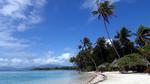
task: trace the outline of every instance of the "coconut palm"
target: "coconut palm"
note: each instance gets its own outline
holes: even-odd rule
[[[142,25],[141,25],[138,30],[136,34],[134,34],[138,37],[136,39],[136,43],[140,46],[144,46],[145,45],[150,44],[150,28],[146,27]]]
[[[104,37],[101,38],[101,37],[97,39],[96,44],[96,49],[97,47],[100,51],[100,53],[102,60],[103,62],[104,60],[104,55],[103,57],[102,47],[104,50],[106,42],[106,41]]]
[[[86,54],[90,60],[91,60],[94,65],[95,69],[98,70],[97,67],[96,61],[94,59],[92,55],[93,54],[93,50],[92,43],[91,43],[89,38],[85,37],[84,36],[83,41],[81,41],[83,45],[83,48],[81,48],[85,50],[84,51],[88,52]]]
[[[93,15],[97,15],[98,16],[98,20],[99,19],[102,17],[106,31],[109,39],[113,47],[113,48],[115,51],[119,59],[120,57],[120,55],[119,55],[117,50],[114,45],[112,41],[107,27],[107,23],[109,23],[109,18],[112,16],[114,16],[113,8],[114,10],[114,8],[112,4],[111,5],[109,1],[105,1],[101,3],[98,2],[98,0],[97,1],[97,6],[98,6],[97,10],[92,12]]]
[[[121,29],[118,33],[117,31],[117,35],[115,37],[119,42],[120,45],[122,49],[122,55],[127,54],[129,54],[128,52],[131,51],[130,53],[132,52],[133,47],[132,42],[129,41],[131,40],[127,39],[132,35],[131,31],[130,31],[126,28],[125,27],[121,28]],[[130,50],[129,51],[129,49],[130,49]],[[126,53],[125,52],[126,50]]]
[[[116,33],[118,34],[114,37],[117,38],[119,40],[120,44],[124,46],[125,45],[130,41],[128,38],[129,37],[133,34],[130,33],[132,32],[127,29],[128,28],[123,27],[119,32]]]

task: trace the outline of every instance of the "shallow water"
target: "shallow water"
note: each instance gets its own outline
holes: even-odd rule
[[[84,73],[80,74],[78,72],[74,71],[11,71],[5,72],[7,71],[3,71],[1,72],[0,73],[0,84],[86,84],[87,81],[86,80],[88,79],[88,75]]]

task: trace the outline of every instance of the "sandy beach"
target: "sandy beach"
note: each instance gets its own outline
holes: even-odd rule
[[[105,81],[97,83],[100,84],[150,84],[150,75],[146,74],[142,73],[144,74],[140,73],[136,73],[128,74],[122,74],[118,72],[104,72],[106,73],[102,73],[107,76],[107,79]],[[102,80],[102,75],[98,75],[91,83],[92,84],[96,81],[96,82],[100,80]]]

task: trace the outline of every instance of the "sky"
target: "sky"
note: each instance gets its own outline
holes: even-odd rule
[[[37,66],[49,64],[68,65],[72,65],[68,61],[70,57],[75,56],[78,51],[77,47],[80,43],[80,40],[85,36],[90,38],[93,43],[98,37],[105,36],[107,38],[103,24],[103,22],[98,20],[97,18],[92,16],[91,11],[96,8],[95,3],[96,0],[0,0],[0,67],[22,67]],[[111,22],[108,26],[112,38],[121,27],[126,27],[133,32],[137,32],[138,26],[142,24],[146,26],[150,26],[150,10],[149,12],[150,4],[149,6],[150,0],[110,0],[115,6],[115,15],[118,17],[112,17]],[[105,0],[100,0],[103,1]]]

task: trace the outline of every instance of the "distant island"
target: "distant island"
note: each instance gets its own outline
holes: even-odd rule
[[[41,68],[34,68],[31,70],[75,70],[79,69],[75,66],[64,66],[60,67],[53,67]]]

